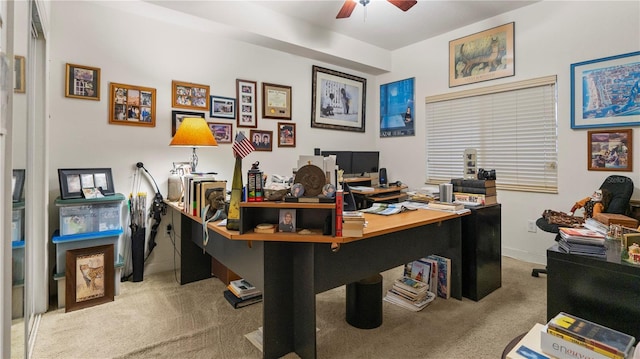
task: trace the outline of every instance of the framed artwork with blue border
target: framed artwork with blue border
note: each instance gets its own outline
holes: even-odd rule
[[[232,98],[210,95],[210,117],[217,118],[222,118],[231,119],[235,120],[236,116],[236,99]]]
[[[414,103],[415,77],[381,85],[380,88],[380,137],[390,137],[415,136],[415,118]]]
[[[571,65],[571,129],[625,126],[640,126],[640,51],[608,57],[572,64]]]

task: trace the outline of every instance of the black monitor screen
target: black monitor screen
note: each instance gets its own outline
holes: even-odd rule
[[[373,173],[378,172],[379,166],[379,152],[375,151],[353,151],[352,154],[352,173],[356,174],[369,173]]]
[[[336,155],[336,164],[339,168],[343,170],[345,174],[349,174],[354,173],[352,170],[352,151],[322,151],[321,154],[322,156],[326,157],[330,155]]]

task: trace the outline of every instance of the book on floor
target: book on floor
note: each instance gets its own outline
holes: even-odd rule
[[[242,299],[246,299],[254,297],[262,294],[260,290],[259,290],[250,283],[244,279],[235,280],[230,282],[227,288],[229,290],[238,297]]]
[[[233,307],[237,309],[253,304],[258,303],[262,301],[262,295],[260,294],[256,296],[251,297],[244,299],[237,297],[234,293],[229,290],[224,290],[223,294],[225,298]]]
[[[431,259],[436,261],[438,265],[438,285],[437,296],[447,299],[450,297],[451,278],[451,260],[445,257],[437,255],[430,255],[425,258]]]

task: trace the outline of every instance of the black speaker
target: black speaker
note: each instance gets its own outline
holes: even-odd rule
[[[321,155],[321,151],[320,148],[314,148],[314,154],[315,156],[319,156]]]
[[[379,182],[380,186],[385,187],[387,186],[388,181],[386,168],[380,168],[379,173]]]

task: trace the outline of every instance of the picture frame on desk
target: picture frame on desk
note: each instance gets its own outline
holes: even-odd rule
[[[632,134],[632,129],[620,129],[616,130],[594,130],[588,131],[588,171],[619,171],[630,172],[633,168],[632,143],[633,139]]]
[[[311,127],[346,131],[365,132],[366,79],[361,77],[313,65],[312,70],[312,112]]]
[[[640,118],[638,101],[633,101],[639,90],[636,85],[638,76],[640,76],[640,51],[575,63],[570,65],[571,85],[571,129],[625,126],[636,126],[640,124]],[[610,101],[600,100],[603,98],[616,99]]]
[[[65,282],[65,312],[68,312],[93,306],[109,302],[114,300],[115,291],[114,272],[114,244],[108,244],[99,246],[67,250],[66,255]]]
[[[85,169],[58,169],[58,173],[61,195],[61,199],[74,199],[83,198],[83,189],[90,188],[99,188],[104,196],[116,194],[115,193],[111,168],[89,168]]]

